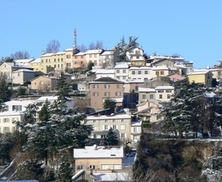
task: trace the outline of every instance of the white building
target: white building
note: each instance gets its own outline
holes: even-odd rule
[[[130,67],[129,70],[129,79],[132,80],[138,80],[138,79],[142,80],[147,81],[152,78],[153,78],[152,70],[151,67]]]
[[[126,79],[126,82],[129,78],[129,67],[128,63],[120,63],[116,64],[114,68],[115,72],[115,77],[116,79],[125,81]]]

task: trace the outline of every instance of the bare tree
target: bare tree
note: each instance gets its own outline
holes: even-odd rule
[[[15,52],[13,55],[12,53],[10,57],[14,60],[22,59],[26,59],[30,58],[30,56],[28,52],[27,51],[21,52],[23,51],[19,51]]]
[[[82,44],[83,45],[81,45],[78,47],[81,52],[83,52],[87,50],[87,47],[86,46]]]
[[[60,47],[60,44],[58,40],[51,40],[47,45],[46,52],[49,53],[58,52]]]
[[[95,48],[98,49],[102,49],[103,47],[103,42],[98,40],[96,43]]]
[[[89,45],[89,48],[87,49],[91,50],[95,49],[95,45],[92,41]]]

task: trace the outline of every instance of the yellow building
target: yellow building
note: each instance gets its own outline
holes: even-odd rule
[[[212,85],[212,78],[213,80],[212,72],[210,71],[197,71],[193,72],[187,73],[187,77],[188,77],[190,83],[201,83],[208,87],[211,87]]]
[[[42,53],[41,58],[41,62],[43,67],[50,67],[54,68],[55,71],[65,71],[66,66],[65,61],[66,57],[65,52],[57,52],[55,53]]]
[[[42,65],[41,58],[38,58],[28,63],[29,66],[33,68],[33,70],[37,72],[41,72],[46,74],[51,71],[54,71],[54,67],[49,66],[45,66],[43,63]]]

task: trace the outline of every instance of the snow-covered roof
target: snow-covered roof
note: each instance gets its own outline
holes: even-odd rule
[[[194,75],[205,74],[209,72],[209,70],[205,70],[207,71],[195,71],[187,73],[187,75]]]
[[[131,177],[130,177],[129,173],[93,173],[93,177],[97,179],[96,180],[100,181],[102,182],[102,181],[106,182],[109,181],[131,181]]]
[[[120,63],[116,64],[114,68],[117,69],[125,68],[129,68],[129,65],[126,63]]]
[[[65,52],[63,51],[59,51],[61,52],[56,52],[55,55],[65,54]]]
[[[21,100],[13,100],[5,102],[3,103],[6,105],[17,105],[28,106],[28,105],[36,102],[36,100],[25,100],[19,99]]]
[[[93,145],[95,146],[87,146],[83,149],[74,149],[74,158],[123,158],[124,154],[123,153],[123,147],[114,147],[108,148],[103,146],[99,146]]]
[[[76,56],[81,55],[85,55],[85,52],[80,52],[76,54],[74,55]]]
[[[138,91],[141,92],[156,92],[156,90],[152,88],[146,88],[138,87]]]
[[[127,82],[131,83],[144,83],[144,80],[142,79],[132,79]]]
[[[152,67],[148,67],[144,66],[145,67],[131,67],[128,69],[133,70],[150,70],[151,68]]]
[[[29,63],[41,63],[41,58],[38,58],[34,60]]]
[[[19,69],[15,71],[12,72],[35,72],[33,70],[27,69]]]
[[[55,53],[45,53],[40,56],[43,57],[51,56]]]
[[[216,93],[210,92],[205,92],[205,94],[204,92],[205,96],[209,98],[212,98],[218,95],[214,94]]]
[[[131,126],[133,127],[140,126],[142,125],[142,121],[138,121],[136,122],[132,122]]]
[[[104,56],[102,55],[111,55],[115,52],[112,50],[106,50],[100,55]]]
[[[108,119],[106,120],[113,119],[130,119],[131,117],[131,115],[129,114],[115,114],[117,115],[112,115],[106,116],[108,115],[102,115],[98,116],[98,115],[87,116],[86,120],[101,120]]]
[[[115,70],[113,69],[96,69],[95,73],[98,74],[114,74]]]
[[[50,101],[54,101],[58,99],[58,96],[43,96],[37,99],[37,101],[40,101],[45,102],[47,99],[50,103]]]
[[[174,87],[172,86],[158,86],[154,88],[157,90],[174,90]]]
[[[164,65],[161,66],[155,66],[150,68],[153,70],[162,70],[160,69],[164,70],[173,69]],[[176,69],[175,67],[174,69]]]
[[[122,103],[123,101],[123,97],[119,98],[108,98],[112,100],[113,100],[118,103]],[[104,103],[106,99],[103,99],[103,101]]]
[[[5,112],[0,112],[0,117],[3,116],[14,116],[23,115],[23,112],[19,111],[3,111]]]
[[[13,60],[17,63],[28,63],[34,60],[34,58],[30,58],[32,59],[23,59]]]
[[[64,50],[66,51],[73,51],[73,48],[68,48],[66,49]]]
[[[84,53],[87,54],[98,54],[102,52],[102,49],[95,49],[93,50],[88,50]]]

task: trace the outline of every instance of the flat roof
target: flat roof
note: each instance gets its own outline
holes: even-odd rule
[[[117,114],[115,115],[108,115],[110,116],[102,115],[98,116],[98,115],[87,116],[86,119],[89,120],[97,120],[112,119],[130,119],[131,117],[131,115],[129,114]]]
[[[73,157],[76,158],[123,158],[124,154],[123,153],[123,147],[109,147],[99,146],[93,145],[95,146],[87,146],[83,149],[76,149],[72,150],[74,151]]]
[[[155,92],[157,91],[153,88],[146,88],[138,87],[138,91],[141,92]]]

